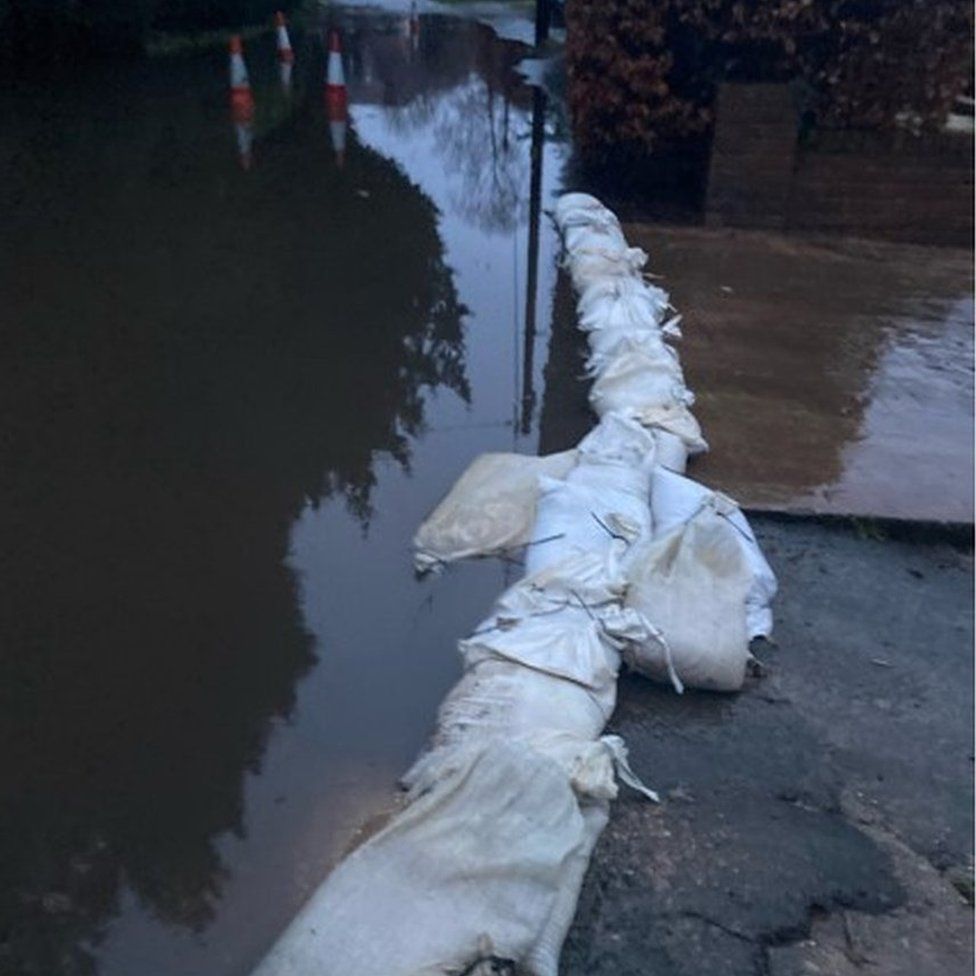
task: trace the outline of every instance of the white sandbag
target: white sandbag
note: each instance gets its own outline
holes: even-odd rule
[[[599,219],[607,215],[613,219],[617,219],[613,213],[595,197],[585,193],[574,192],[561,195],[557,201],[553,210],[554,217],[561,230],[571,220],[585,218]]]
[[[616,413],[608,412],[592,430],[582,439],[577,447],[577,462],[566,477],[571,481],[576,481],[580,472],[587,464],[600,463],[616,463],[635,469],[639,474],[620,473],[625,480],[636,476],[641,484],[643,476],[649,474],[654,464],[654,439],[642,425],[631,416],[623,412]]]
[[[534,574],[586,552],[605,554],[615,552],[621,560],[626,558],[626,552],[640,539],[650,535],[651,525],[646,486],[625,491],[612,484],[612,471],[590,470],[584,473],[578,468],[570,474],[577,479],[586,477],[595,482],[606,474],[606,487],[541,479],[536,530],[540,541],[526,551],[526,571]]]
[[[662,428],[654,428],[653,432],[657,462],[661,466],[679,474],[685,474],[689,452],[688,447],[682,438]]]
[[[565,246],[568,256],[578,251],[597,248],[616,250],[626,249],[627,243],[616,219],[601,219],[597,218],[568,224],[563,232]]]
[[[644,328],[661,324],[670,308],[668,293],[635,277],[622,277],[616,276],[602,278],[591,282],[582,290],[578,301],[579,327],[585,331],[621,327]]]
[[[588,372],[599,372],[590,367],[595,363],[602,364],[612,359],[618,349],[629,343],[643,344],[645,342],[652,345],[664,342],[659,328],[655,325],[636,327],[627,325],[596,329],[588,333],[587,342],[590,352],[588,359]]]
[[[599,695],[616,681],[620,655],[603,636],[599,619],[591,613],[583,602],[573,605],[565,604],[539,616],[524,617],[505,625],[495,623],[480,626],[475,636],[460,642],[459,647],[468,668],[490,658],[505,660],[576,683]]]
[[[611,798],[601,783],[613,778],[613,771],[598,764],[591,748],[613,709],[621,652],[648,645],[658,635],[638,612],[622,605],[628,582],[613,560],[586,553],[518,582],[501,596],[491,614],[459,648],[465,661],[465,674],[443,702],[431,747],[401,781],[414,794],[425,791],[463,762],[464,752],[495,738],[521,742],[527,748],[542,750],[562,763],[578,790],[592,797]],[[607,755],[619,767],[622,760],[612,749]]]
[[[648,406],[631,412],[635,420],[653,432],[663,430],[681,439],[690,455],[708,451],[708,445],[703,437],[697,420],[684,402],[652,406]]]
[[[589,396],[590,403],[599,416],[612,411],[639,414],[653,408],[658,408],[674,404],[689,406],[693,403],[693,396],[685,385],[680,366],[670,357],[650,356],[640,351],[628,351],[622,353],[607,363],[593,384]]]
[[[647,262],[647,254],[639,248],[594,246],[589,248],[577,250],[568,255],[566,262],[574,285],[577,289],[584,289],[589,285],[603,280],[609,277],[634,277],[638,281],[640,271]]]
[[[650,360],[674,371],[678,376],[682,376],[678,355],[674,348],[664,341],[660,330],[654,329],[614,329],[597,330],[590,333],[589,343],[591,351],[586,363],[587,374],[591,376],[600,376],[614,360],[628,353],[637,353]]]
[[[614,548],[624,554],[639,538],[650,535],[649,480],[654,461],[655,439],[636,422],[622,415],[609,414],[579,443],[577,463],[562,482],[541,478],[533,545],[526,550],[526,573],[532,575],[583,553],[606,555]]]
[[[639,292],[633,295],[617,298],[592,298],[588,305],[589,311],[580,315],[579,326],[582,331],[589,333],[612,329],[622,329],[630,331],[649,330],[660,330],[668,311],[644,292]]]
[[[501,595],[489,617],[478,626],[474,635],[458,644],[467,668],[489,659],[507,660],[576,683],[590,690],[598,698],[616,682],[620,650],[632,643],[644,643],[648,634],[643,618],[622,606],[627,580],[611,553],[605,557],[588,551],[523,579]]]
[[[655,539],[664,536],[688,522],[707,504],[712,505],[718,516],[728,521],[733,528],[751,574],[751,583],[745,599],[748,639],[771,636],[772,630],[772,615],[770,607],[777,590],[776,577],[765,558],[746,518],[733,500],[694,481],[661,467],[655,467],[651,476],[651,502]]]
[[[526,571],[536,573],[586,552],[616,553],[620,558],[641,538],[650,534],[650,512],[645,501],[642,505],[639,498],[618,492],[607,493],[594,488],[541,478],[536,527],[541,541],[526,551]]]
[[[736,691],[742,687],[749,655],[745,600],[752,584],[752,572],[737,528],[717,513],[712,497],[686,522],[641,547],[631,561],[627,604],[655,624],[667,645],[656,639],[644,645],[629,645],[623,653],[628,665],[656,680],[671,681],[671,664],[685,686],[721,691]]]
[[[602,688],[598,694],[578,683],[560,678],[500,658],[485,660],[466,671],[445,698],[439,709],[436,730],[424,752],[399,780],[411,798],[422,794],[462,765],[467,750],[481,747],[491,740],[526,743],[535,742],[546,735],[561,734],[579,743],[598,739],[616,702],[616,683]]]
[[[414,538],[416,569],[425,572],[464,557],[488,555],[530,542],[535,515],[539,475],[562,479],[576,462],[576,451],[571,450],[543,457],[527,456],[509,453],[487,453],[476,458],[420,527]]]
[[[508,743],[493,741],[459,770],[406,808],[385,828],[339,865],[286,931],[254,976],[451,976],[492,958],[514,962],[531,976],[556,976],[559,950],[577,900],[585,863],[606,818],[605,807],[593,802],[581,809],[563,769],[552,759]]]

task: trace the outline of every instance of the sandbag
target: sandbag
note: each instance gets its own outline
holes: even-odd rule
[[[659,406],[649,406],[639,410],[621,411],[617,412],[629,416],[646,429],[654,437],[659,430],[668,432],[681,440],[688,454],[692,455],[708,450],[708,445],[702,436],[700,427],[695,417],[684,403],[670,403]]]
[[[633,277],[638,280],[640,271],[646,263],[648,254],[639,248],[593,246],[585,249],[581,248],[568,255],[566,262],[574,285],[577,289],[585,289],[588,285],[599,282],[609,277]]]
[[[591,376],[600,376],[614,360],[629,353],[637,353],[649,360],[682,375],[677,352],[663,338],[659,329],[607,329],[591,332],[589,342],[591,353],[587,360],[587,374]]]
[[[540,474],[557,479],[565,477],[576,461],[576,450],[541,457],[527,456],[509,453],[487,453],[476,458],[419,528],[414,538],[415,564],[418,571],[425,572],[464,557],[489,555],[528,543],[531,539]]]
[[[743,553],[751,575],[751,581],[745,600],[748,638],[769,637],[772,631],[771,603],[777,591],[776,577],[765,558],[746,518],[733,500],[694,481],[661,467],[655,467],[651,476],[651,507],[655,538],[663,537],[690,521],[706,504],[712,505],[718,516],[726,520],[735,530],[735,538]]]
[[[741,689],[749,656],[749,638],[746,621],[746,598],[754,579],[744,548],[740,543],[739,530],[717,512],[713,495],[691,518],[640,548],[630,563],[627,604],[654,624],[662,637],[640,645],[628,645],[623,656],[632,668],[656,680],[671,681],[671,665],[685,686],[721,691],[735,691]]]
[[[645,328],[658,325],[663,321],[670,307],[668,293],[635,277],[612,276],[590,282],[581,292],[578,302],[579,326],[585,332],[608,328],[628,327],[633,328]]]
[[[578,789],[590,796],[610,798],[604,783],[614,775],[605,762],[620,763],[619,749],[593,752],[593,745],[613,709],[621,651],[648,643],[656,633],[638,612],[622,605],[628,582],[613,558],[584,553],[524,579],[507,589],[471,637],[458,643],[466,671],[442,704],[431,746],[401,781],[412,794],[426,790],[464,762],[465,753],[495,737],[546,752],[562,764]]]
[[[655,441],[655,451],[657,463],[661,466],[679,474],[685,474],[689,452],[688,446],[682,438],[663,428],[656,428],[652,430]]]
[[[564,240],[567,254],[571,255],[581,250],[600,248],[615,250],[626,249],[627,243],[616,219],[611,217],[595,217],[568,223],[564,231]]]
[[[626,586],[624,572],[610,552],[606,557],[587,551],[527,577],[508,589],[497,601],[489,617],[479,625],[472,637],[460,642],[459,649],[469,669],[487,659],[507,660],[583,686],[598,698],[615,683],[621,650],[630,643],[642,643],[646,637],[646,627],[642,617],[622,607]]]
[[[593,384],[588,397],[599,417],[610,411],[631,412],[638,415],[651,409],[677,404],[690,406],[694,397],[685,385],[680,366],[669,357],[651,356],[641,351],[626,351],[615,357],[603,369]]]
[[[604,219],[617,220],[616,216],[595,197],[584,193],[573,192],[562,195],[557,201],[553,210],[554,217],[561,230],[574,221],[590,221]]]
[[[488,658],[466,671],[441,703],[435,732],[423,753],[399,780],[410,798],[420,795],[460,767],[471,749],[481,748],[490,741],[519,742],[525,747],[546,737],[559,734],[576,743],[596,741],[608,720],[616,702],[616,684],[612,683],[596,693],[580,684],[499,658]]]
[[[612,551],[623,560],[633,543],[650,535],[651,523],[648,496],[655,445],[653,437],[636,422],[620,414],[609,414],[579,445],[577,463],[562,482],[541,477],[535,531],[536,543],[526,550],[526,572],[531,575],[585,552],[607,555]]]
[[[558,954],[576,904],[586,862],[606,818],[606,802],[591,801],[581,807],[561,765],[543,755],[494,740],[459,769],[401,812],[390,824],[341,863],[295,919],[254,976],[450,976],[491,958],[517,963],[529,976],[557,976]]]

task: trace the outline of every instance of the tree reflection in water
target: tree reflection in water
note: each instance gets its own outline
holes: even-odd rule
[[[444,260],[433,205],[388,161],[350,140],[345,170],[334,168],[318,91],[257,147],[255,167],[238,172],[224,104],[208,58],[196,57],[114,69],[59,98],[26,87],[5,103],[0,204],[8,220],[0,276],[6,296],[0,401],[6,425],[2,443],[3,605],[0,614],[0,973],[73,976],[97,971],[97,946],[126,886],[147,910],[166,921],[201,931],[211,919],[225,879],[216,839],[244,832],[244,774],[258,770],[269,733],[293,708],[296,683],[316,660],[298,609],[295,579],[285,565],[290,525],[306,501],[341,495],[366,527],[378,454],[409,464],[411,438],[424,428],[424,388],[446,387],[467,400],[461,307]]]
[[[475,22],[451,17],[424,17],[416,51],[405,41],[398,19],[370,17],[368,25],[359,24],[349,32],[353,51],[350,93],[353,104],[382,104],[389,108],[385,120],[391,131],[401,133],[424,129],[432,129],[445,171],[461,175],[461,186],[452,199],[452,208],[468,222],[485,231],[510,232],[528,219],[529,141],[531,133],[532,94],[515,73],[515,66],[531,49],[515,42],[499,42],[490,29]]]

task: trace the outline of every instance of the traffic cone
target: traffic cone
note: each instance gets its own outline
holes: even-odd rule
[[[284,14],[279,10],[275,16],[275,22],[276,28],[278,60],[284,64],[291,64],[294,60],[294,53],[291,45],[285,18]]]
[[[325,97],[330,120],[340,112],[344,118],[347,105],[347,94],[339,34],[333,29],[329,34],[327,70],[326,74]]]
[[[246,66],[244,61],[242,41],[239,35],[233,35],[230,40],[230,97],[232,109],[236,116],[253,116],[254,102]]]

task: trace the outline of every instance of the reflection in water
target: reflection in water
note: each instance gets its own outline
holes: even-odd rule
[[[541,215],[541,193],[546,95],[542,87],[536,87],[533,92],[531,159],[531,176],[529,198],[528,260],[525,307],[521,432],[527,435],[530,430],[535,407],[535,397],[533,384],[534,372],[534,353],[536,326],[536,307],[538,288],[539,239]]]
[[[282,91],[286,98],[290,98],[292,91],[294,66],[293,61],[282,61],[279,65],[279,80]]]
[[[520,84],[514,69],[524,50],[515,45],[497,43],[488,28],[447,17],[423,19],[423,31],[413,31],[407,18],[382,20],[372,17],[365,23],[354,20],[348,33],[351,56],[350,98],[353,104],[376,104],[388,107],[387,122],[393,131],[403,134],[419,130],[432,130],[444,170],[460,175],[460,184],[451,201],[452,208],[478,227],[488,231],[509,232],[526,222],[528,215],[529,158],[519,143],[529,140],[531,133],[517,124],[532,112],[532,90]]]
[[[340,495],[364,526],[371,518],[376,459],[381,453],[409,466],[412,440],[424,425],[424,388],[443,386],[467,398],[459,301],[437,237],[434,207],[387,161],[350,140],[344,173],[319,163],[330,151],[318,101],[264,124],[260,165],[245,179],[227,167],[225,81],[207,56],[114,68],[60,95],[27,86],[3,100],[1,201],[8,232],[3,243],[2,466],[3,584],[7,597],[0,612],[0,915],[3,919],[0,972],[23,975],[95,973],[100,940],[125,888],[158,920],[200,931],[214,918],[227,877],[216,840],[245,832],[243,780],[258,769],[272,722],[292,710],[296,682],[316,660],[286,559],[290,526],[307,502]],[[243,151],[250,152],[249,122],[235,120]]]
[[[255,112],[228,119],[226,50],[111,68],[53,96],[28,84],[0,100],[9,123],[0,132],[0,203],[8,219],[0,277],[5,295],[0,401],[7,425],[2,443],[3,581],[10,598],[0,614],[0,877],[0,973],[183,976],[245,973],[329,866],[335,840],[346,835],[419,748],[440,696],[457,675],[452,646],[498,592],[506,568],[482,564],[432,586],[411,579],[408,554],[411,530],[475,452],[513,448],[530,451],[539,374],[535,316],[547,321],[557,243],[541,209],[554,190],[564,151],[546,137],[546,101],[518,84],[512,68],[526,49],[494,41],[489,30],[454,19],[357,15],[334,8],[316,33],[293,32],[294,72],[283,75],[273,38],[247,44]],[[328,27],[343,26],[351,112],[332,118],[322,100]]]

